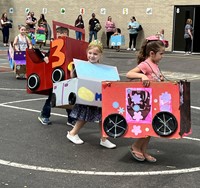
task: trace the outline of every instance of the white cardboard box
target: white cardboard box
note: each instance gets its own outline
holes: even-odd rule
[[[102,95],[101,86],[102,88],[101,82],[104,81],[118,81],[120,80],[118,72],[116,67],[107,65],[99,64],[95,64],[89,63],[86,61],[75,59],[74,58],[74,63],[77,75],[77,78],[74,78],[55,83],[53,85],[53,93],[55,104],[56,107],[60,107],[68,105],[81,104],[101,107],[102,105]]]

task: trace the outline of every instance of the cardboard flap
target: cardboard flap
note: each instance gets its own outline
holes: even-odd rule
[[[75,67],[77,75],[78,78],[83,79],[91,80],[102,81],[119,81],[120,79],[118,72],[117,67],[107,65],[99,64],[94,64],[90,63],[87,61],[85,61],[77,59],[73,59],[73,60]]]

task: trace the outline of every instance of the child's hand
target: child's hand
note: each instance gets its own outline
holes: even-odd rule
[[[44,59],[43,59],[47,65],[49,62],[49,58],[48,57],[44,57]]]
[[[160,81],[164,81],[164,76],[162,75],[160,75]]]
[[[148,87],[150,85],[150,81],[148,77],[145,75],[144,76],[143,74],[142,79],[143,86]]]

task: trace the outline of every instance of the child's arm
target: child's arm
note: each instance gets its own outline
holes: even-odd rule
[[[141,70],[137,67],[134,68],[127,73],[126,76],[127,78],[131,79],[138,78],[144,80],[149,80],[147,76],[145,74],[141,73]]]
[[[18,40],[18,36],[16,36],[14,40],[13,45],[15,51],[19,51],[18,44],[17,46]]]
[[[33,48],[31,47],[33,47],[31,42],[29,38],[26,36],[26,39],[28,44],[28,48],[31,49]]]
[[[72,61],[68,66],[68,70],[70,71],[70,77],[73,78],[77,77],[77,76],[74,64]]]
[[[144,86],[149,86],[150,82],[149,83],[149,79],[145,74],[141,73],[141,70],[137,67],[134,68],[127,73],[126,76],[127,78],[132,79],[137,78],[141,79]]]

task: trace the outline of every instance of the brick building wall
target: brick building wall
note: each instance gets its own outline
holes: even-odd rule
[[[35,13],[35,17],[38,19],[44,8],[46,8],[48,12],[44,15],[51,27],[52,22],[50,21],[54,20],[62,22],[69,24],[74,25],[75,20],[80,13],[80,9],[84,9],[83,19],[85,23],[86,37],[87,42],[88,40],[88,22],[93,12],[96,14],[96,17],[101,23],[103,27],[108,16],[112,16],[113,20],[116,24],[116,26],[120,28],[125,36],[125,44],[124,48],[128,48],[128,40],[129,42],[127,26],[131,16],[135,16],[138,22],[142,24],[143,28],[143,31],[139,33],[137,41],[137,48],[139,48],[141,44],[143,38],[151,35],[155,34],[162,29],[166,30],[165,31],[165,38],[169,41],[170,45],[167,50],[171,50],[171,47],[173,35],[173,25],[174,5],[198,5],[200,4],[199,0],[194,0],[190,1],[186,0],[120,0],[81,0],[35,0],[31,1],[23,0],[0,0],[0,13],[7,12],[9,18],[13,19],[13,28],[11,29],[10,40],[13,40],[15,35],[18,33],[17,26],[19,24],[24,24],[25,22],[26,14],[25,9],[28,8]],[[104,26],[98,34],[98,39],[102,40],[102,41],[105,46],[105,32]],[[65,13],[61,15],[61,8],[65,8]],[[70,36],[74,37],[74,32],[70,31]],[[13,13],[9,13],[10,8],[13,8]],[[0,39],[2,42],[2,34]]]

